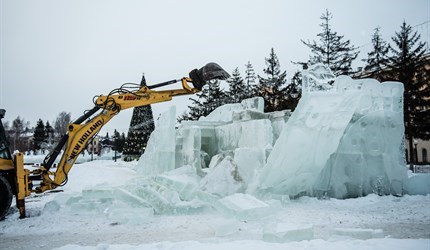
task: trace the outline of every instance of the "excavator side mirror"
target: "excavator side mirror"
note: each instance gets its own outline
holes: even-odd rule
[[[229,78],[230,76],[222,67],[217,64],[212,62],[207,64],[203,67],[199,69],[195,69],[190,72],[189,76],[192,80],[193,86],[198,89],[201,90],[203,86],[207,84],[207,81],[218,79],[219,80],[225,80]]]

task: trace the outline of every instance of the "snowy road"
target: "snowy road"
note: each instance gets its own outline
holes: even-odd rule
[[[116,164],[109,162],[99,161],[75,166],[70,175],[70,181],[63,192],[28,198],[27,207],[30,217],[22,220],[18,219],[17,211],[13,211],[5,221],[0,222],[0,249],[50,249],[62,247],[62,249],[75,249],[79,246],[99,246],[92,249],[130,249],[132,245],[139,249],[265,249],[303,248],[336,249],[364,249],[370,247],[378,249],[406,249],[430,249],[430,196],[408,196],[400,197],[371,195],[363,198],[343,200],[321,200],[305,197],[295,200],[285,201],[283,205],[271,214],[255,220],[240,220],[223,215],[214,210],[191,214],[155,215],[142,219],[135,208],[125,213],[125,221],[108,219],[105,213],[98,214],[75,211],[69,206],[56,207],[52,200],[60,201],[68,199],[72,193],[82,192],[83,186],[87,188],[104,182],[120,185],[136,176],[131,166],[124,163]],[[264,235],[268,228],[277,223],[298,228],[311,228],[313,235],[311,240],[276,243],[268,242]]]

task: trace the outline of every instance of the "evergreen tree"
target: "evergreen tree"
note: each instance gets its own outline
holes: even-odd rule
[[[263,71],[267,76],[267,78],[265,78],[258,76],[259,80],[258,91],[258,95],[264,98],[265,104],[265,112],[270,112],[283,109],[282,104],[286,95],[285,89],[286,79],[286,71],[281,73],[279,61],[275,53],[273,47],[270,54],[269,58],[265,58],[265,62],[267,66]]]
[[[191,110],[187,113],[185,113],[178,117],[178,122],[185,120],[198,120],[202,116],[206,116],[218,107],[228,103],[229,99],[228,96],[220,86],[220,82],[217,80],[211,80],[207,85],[203,86],[202,91],[196,94],[197,99],[189,98],[193,103],[187,107]]]
[[[309,42],[301,41],[311,49],[312,55],[310,58],[309,63],[313,64],[318,63],[322,63],[329,66],[333,73],[337,76],[339,75],[352,73],[352,66],[351,68],[352,61],[356,59],[359,53],[356,47],[350,45],[350,40],[344,40],[344,36],[338,35],[337,32],[332,31],[330,24],[330,20],[332,19],[332,14],[328,10],[319,18],[323,21],[320,25],[322,28],[322,32],[316,35],[319,37],[319,44],[315,41]]]
[[[186,112],[180,116],[178,118],[178,122],[180,122],[184,120],[198,120],[201,116],[205,116],[206,114],[206,109],[203,105],[203,104],[207,98],[208,94],[208,88],[206,84],[202,89],[202,91],[196,94],[197,98],[197,99],[193,98],[189,98],[192,102],[192,103],[189,107],[188,105],[189,111],[187,114]]]
[[[133,109],[133,113],[124,147],[123,156],[124,160],[127,161],[138,160],[143,153],[145,149],[150,136],[155,127],[153,118],[152,109],[150,105],[136,107]],[[141,86],[146,86],[146,80],[143,74],[141,82]]]
[[[403,21],[400,32],[396,32],[392,39],[394,43],[390,48],[392,55],[388,60],[389,73],[393,80],[401,81],[404,85],[404,109],[405,131],[406,138],[408,139],[409,149],[413,149],[413,139],[418,138],[426,140],[430,139],[430,128],[429,124],[430,116],[429,112],[430,106],[429,74],[424,65],[423,58],[425,51],[425,43],[420,41],[420,35],[416,32],[412,33],[412,27]],[[410,150],[410,162],[413,162],[416,158],[414,150]]]
[[[302,79],[301,72],[297,71],[291,80],[291,83],[287,85],[284,91],[287,95],[282,104],[283,109],[288,109],[292,111],[294,111],[301,97],[301,93]]]
[[[389,45],[382,38],[380,34],[380,27],[377,27],[372,37],[372,41],[373,49],[372,51],[368,53],[368,57],[366,61],[366,65],[364,69],[370,73],[370,77],[378,79],[380,81],[384,81],[383,73],[381,75],[382,70],[387,64],[387,60],[389,49]]]
[[[245,66],[245,75],[244,80],[246,84],[246,89],[248,90],[247,97],[247,98],[251,98],[252,97],[257,96],[257,91],[256,82],[257,76],[256,78],[255,70],[249,60],[248,62]]]
[[[208,86],[207,90],[206,99],[203,103],[204,111],[204,116],[206,116],[212,112],[212,111],[221,106],[227,103],[228,103],[228,96],[223,89],[221,89],[219,80],[212,80],[207,84]]]
[[[45,127],[45,131],[47,146],[46,144],[47,148],[45,149],[49,149],[49,150],[53,148],[54,140],[54,128],[50,125],[49,121],[47,121]]]
[[[33,140],[33,150],[38,150],[43,149],[43,144],[47,142],[47,136],[44,123],[42,120],[43,119],[39,119],[37,123],[34,131]]]
[[[229,86],[229,90],[227,93],[228,98],[230,103],[238,103],[247,98],[248,90],[247,91],[247,86],[244,81],[244,80],[241,76],[238,68],[236,68],[232,73],[232,74],[230,78],[226,80],[230,87]]]

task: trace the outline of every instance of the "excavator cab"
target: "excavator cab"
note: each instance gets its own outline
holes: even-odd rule
[[[5,110],[0,108],[0,220],[2,220],[8,211],[11,204],[13,195],[15,191],[15,168],[10,151],[9,147],[9,143],[7,139],[5,130],[3,124],[1,120],[5,115]]]
[[[4,109],[0,109],[0,158],[3,159],[12,160],[12,158],[9,147],[9,143],[6,137],[5,128],[4,130],[3,124],[1,120],[2,119],[4,118],[5,114],[6,111]]]

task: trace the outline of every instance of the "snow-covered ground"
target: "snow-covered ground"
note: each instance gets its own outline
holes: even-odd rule
[[[303,197],[296,200],[286,200],[277,205],[273,204],[274,209],[269,213],[254,219],[238,219],[211,209],[188,213],[148,214],[147,210],[137,207],[124,208],[116,217],[106,211],[81,210],[73,206],[73,196],[104,183],[111,185],[123,185],[136,177],[136,162],[130,163],[99,160],[75,165],[69,175],[69,181],[62,192],[30,196],[26,201],[28,218],[20,220],[15,207],[5,220],[0,223],[0,249],[192,249],[372,249],[430,249],[430,196],[411,196],[407,195],[402,197],[370,195],[364,198],[340,200],[334,199],[320,200],[308,197]]]

